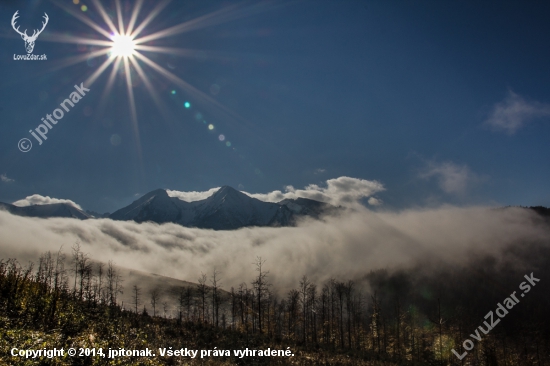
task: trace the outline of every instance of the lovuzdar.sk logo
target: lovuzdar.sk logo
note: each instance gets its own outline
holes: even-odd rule
[[[21,36],[25,43],[26,55],[18,55],[14,54],[14,60],[47,60],[47,56],[45,54],[41,55],[36,55],[32,54],[35,44],[36,39],[42,32],[48,23],[49,17],[45,12],[43,18],[46,20],[42,22],[42,27],[40,30],[34,29],[33,33],[30,37],[27,33],[27,29],[23,32],[19,31],[19,26],[16,27],[16,21],[19,17],[17,9],[12,18],[11,24],[14,30]]]

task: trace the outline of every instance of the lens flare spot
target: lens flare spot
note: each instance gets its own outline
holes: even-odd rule
[[[191,106],[190,102],[185,102],[184,105],[185,108],[189,109]]]
[[[198,122],[199,121],[202,120],[203,117],[201,113],[196,113],[195,118]]]
[[[173,95],[177,94],[176,93],[176,90],[172,90],[171,93]]]
[[[225,136],[222,134],[220,134],[218,138],[219,138],[220,141],[224,141],[225,140]]]
[[[210,93],[213,95],[217,95],[220,91],[220,86],[217,84],[212,84],[210,87]]]
[[[209,130],[213,130],[214,129],[214,125],[213,124],[209,124],[208,127]]]
[[[82,5],[81,7],[81,11],[86,12],[88,9],[89,8],[85,5]]]
[[[227,141],[226,144],[227,147],[231,147],[231,142]]]
[[[117,146],[120,145],[121,141],[121,137],[117,134],[114,134],[110,137],[110,141],[113,146]]]
[[[77,3],[78,5],[80,1],[78,0],[73,0],[73,4],[77,5]]]

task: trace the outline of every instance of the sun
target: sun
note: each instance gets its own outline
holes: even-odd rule
[[[156,41],[183,33],[237,19],[249,13],[251,8],[240,6],[228,6],[213,12],[155,32],[147,32],[146,28],[172,0],[159,0],[152,9],[148,10],[144,19],[137,21],[145,0],[136,0],[127,23],[123,13],[121,0],[113,0],[116,10],[115,14],[109,13],[99,0],[92,0],[96,13],[104,21],[106,29],[82,13],[57,0],[54,3],[101,35],[104,39],[84,37],[61,33],[51,33],[47,40],[54,42],[68,43],[89,46],[91,51],[78,55],[69,57],[60,64],[64,67],[86,61],[90,65],[91,59],[104,58],[104,60],[83,83],[88,88],[112,65],[98,108],[98,114],[101,114],[116,79],[120,75],[125,79],[131,120],[138,152],[141,158],[140,136],[134,94],[135,80],[140,80],[161,112],[167,109],[149,77],[149,68],[202,103],[206,103],[238,120],[242,119],[211,96],[193,86],[148,57],[147,54],[159,55],[164,54],[183,57],[194,57],[199,51],[181,48],[166,47],[152,44]],[[266,10],[270,8],[263,5],[255,8],[254,12]],[[185,108],[190,108],[190,104],[186,101]],[[229,141],[226,146],[231,146]]]
[[[111,36],[112,44],[110,51],[112,56],[129,57],[135,55],[135,48],[136,44],[134,40],[131,36],[125,35],[115,34]]]

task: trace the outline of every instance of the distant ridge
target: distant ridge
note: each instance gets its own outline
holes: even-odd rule
[[[90,211],[84,211],[66,203],[60,203],[41,205],[35,205],[22,207],[0,202],[0,209],[21,216],[47,218],[60,217],[64,218],[89,219],[109,218],[113,220],[125,221],[165,223],[175,223],[183,226],[219,230],[233,230],[246,227],[278,227],[295,225],[300,218],[305,217],[319,219],[325,214],[337,212],[343,209],[326,203],[306,198],[286,199],[276,203],[262,201],[247,195],[229,186],[223,186],[208,198],[198,201],[188,202],[175,197],[170,197],[165,189],[156,189],[144,195],[129,205],[118,210],[111,214],[100,214]],[[533,211],[550,222],[550,208],[538,206],[520,208]],[[509,207],[501,207],[501,210]]]
[[[138,222],[152,221],[158,223],[172,222],[188,227],[204,228],[218,230],[230,230],[253,226],[289,226],[295,224],[298,217],[309,216],[317,218],[325,211],[337,209],[333,206],[325,203],[302,198],[294,199],[286,199],[278,203],[265,202],[249,196],[228,186],[223,186],[211,196],[199,201],[187,202],[175,197],[169,197],[165,190],[159,189],[148,193],[131,204],[113,213],[109,217],[114,220],[132,220]]]
[[[6,203],[0,202],[0,208],[13,214],[21,216],[46,218],[53,217],[76,218],[82,220],[92,218],[93,216],[67,203],[58,203],[42,205],[34,205],[21,207]]]

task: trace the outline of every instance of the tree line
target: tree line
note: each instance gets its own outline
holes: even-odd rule
[[[120,297],[124,290],[122,278],[113,262],[94,263],[78,244],[73,247],[69,259],[61,252],[43,254],[37,263],[23,267],[14,259],[0,261],[0,311],[15,319],[19,325],[39,326],[46,330],[61,328],[68,334],[77,333],[93,312],[107,311],[111,319],[132,316],[134,326],[142,327],[144,319],[161,319],[174,335],[183,329],[207,329],[239,335],[247,346],[261,339],[268,344],[290,344],[305,350],[345,353],[364,360],[390,360],[398,363],[456,365],[468,364],[483,365],[549,365],[548,295],[534,295],[523,311],[518,310],[508,323],[486,335],[466,359],[460,361],[450,350],[461,350],[461,344],[476,327],[484,314],[493,304],[494,294],[481,293],[476,284],[471,284],[470,293],[460,282],[472,281],[472,274],[464,273],[443,287],[438,279],[424,279],[425,287],[420,286],[412,274],[379,271],[370,273],[361,281],[331,279],[321,284],[316,284],[303,274],[296,286],[281,297],[271,283],[265,260],[257,257],[254,265],[257,274],[249,281],[228,289],[223,289],[221,272],[214,268],[212,275],[200,274],[196,284],[170,289],[169,294],[177,305],[175,316],[169,310],[169,303],[161,301],[161,288],[155,288],[145,294],[138,284],[131,287],[132,303],[122,305]],[[79,326],[68,314],[80,320]],[[365,291],[365,281],[370,285],[369,291]]]

